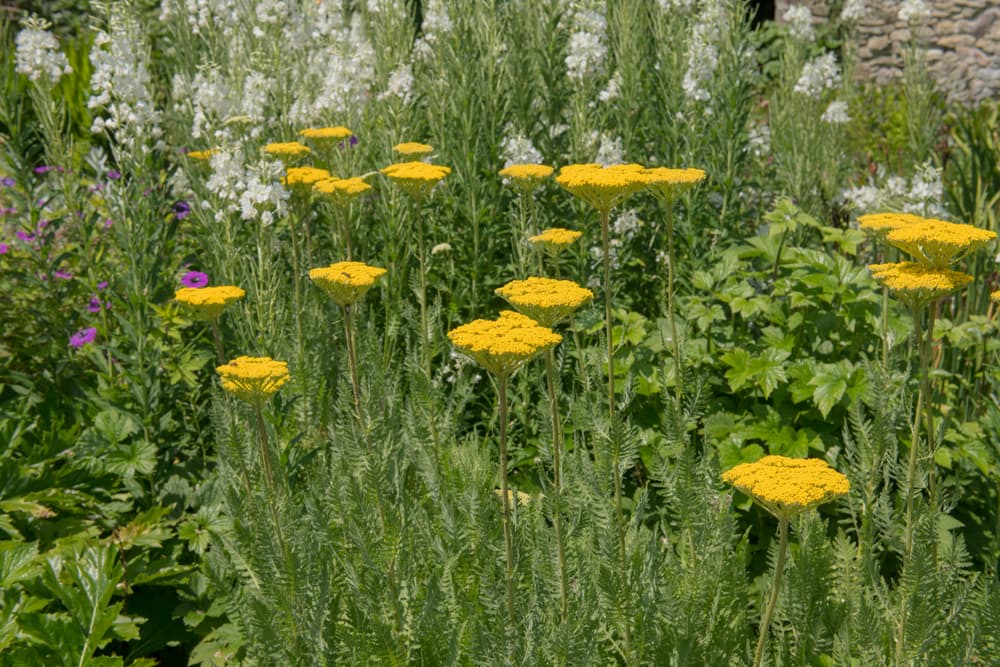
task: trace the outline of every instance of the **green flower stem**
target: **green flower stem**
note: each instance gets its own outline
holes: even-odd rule
[[[880,325],[882,341],[882,369],[883,373],[887,372],[889,352],[888,329],[888,325],[889,291],[887,287],[883,286],[882,293],[882,308],[881,312]]]
[[[355,349],[352,329],[351,306],[346,304],[343,308],[344,312],[344,317],[345,335],[347,348],[356,418],[358,419],[359,427],[363,428],[358,375]]]
[[[787,517],[780,517],[778,530],[779,536],[778,556],[775,566],[775,573],[770,596],[760,628],[760,632],[753,663],[753,667],[759,667],[761,663],[769,629],[780,590],[785,562],[788,542],[788,531],[789,521]]]
[[[914,305],[913,310],[914,332],[914,345],[917,349],[919,354],[919,381],[917,398],[911,430],[911,443],[908,464],[906,490],[906,507],[904,541],[904,562],[909,562],[912,546],[912,514],[914,494],[914,482],[919,446],[920,421],[923,417],[924,403],[930,399],[925,394],[927,386],[926,380],[928,360],[927,347],[924,340],[925,336],[921,322],[922,306]]]
[[[302,307],[301,264],[299,254],[299,240],[293,215],[288,217],[291,240],[293,284],[294,315],[296,330],[296,358],[299,368],[304,368],[303,359],[303,347],[304,339],[302,320]]]
[[[270,451],[264,422],[262,412],[262,405],[259,399],[254,402],[256,422],[260,443],[262,461],[271,498],[274,499],[276,490]],[[276,526],[278,525],[277,517],[274,517]]]
[[[498,394],[500,429],[499,452],[501,479],[502,518],[504,537],[506,568],[506,594],[511,633],[516,623],[514,600],[514,582],[513,559],[512,532],[510,521],[510,506],[508,494],[507,457],[507,388],[508,378],[505,374],[498,377]]]
[[[609,211],[600,211],[603,251],[603,257],[605,316],[607,348],[608,372],[608,402],[609,416],[613,420],[615,411],[614,392],[613,328],[611,299],[609,242]]]
[[[222,338],[217,319],[212,319],[210,323],[212,333],[218,362],[221,365],[226,363]]]
[[[673,217],[673,200],[666,200],[664,203],[667,232],[668,252],[667,301],[669,323],[671,330],[671,336],[675,367],[675,383],[676,399],[679,407],[682,396],[681,367],[682,369],[681,351],[677,331],[675,315],[674,294],[675,269],[674,262],[675,257],[674,248]]]
[[[547,385],[552,426],[553,449],[554,505],[554,524],[556,535],[560,575],[560,599],[561,619],[565,623],[567,619],[568,607],[568,577],[565,554],[565,542],[562,527],[562,491],[561,452],[563,439],[557,404],[554,376],[554,352],[550,347],[546,352],[546,367]]]
[[[427,308],[427,287],[424,219],[421,213],[421,199],[416,199],[416,206],[415,213],[417,220],[418,247],[420,298],[421,335],[423,366],[426,379],[430,382],[431,378],[431,355]]]

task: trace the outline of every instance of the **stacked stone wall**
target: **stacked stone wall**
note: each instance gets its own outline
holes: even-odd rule
[[[902,2],[885,0],[867,0],[865,16],[857,22],[857,49],[858,63],[855,74],[859,81],[883,83],[900,76],[905,52],[913,35],[925,51],[930,73],[939,88],[951,101],[972,102],[1000,98],[1000,0],[924,0],[932,15],[916,27],[912,36],[910,27],[898,17]],[[810,8],[816,22],[825,21],[832,6],[837,12],[842,4],[817,0],[794,2],[775,0],[775,16],[779,21],[790,5],[801,4]]]

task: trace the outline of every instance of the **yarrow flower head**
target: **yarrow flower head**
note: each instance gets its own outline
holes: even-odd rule
[[[550,166],[539,164],[513,164],[499,171],[499,175],[511,180],[512,184],[521,189],[528,192],[532,191],[553,173],[554,169]]]
[[[506,378],[533,357],[561,342],[562,337],[528,317],[512,311],[502,311],[496,320],[480,319],[458,327],[448,332],[448,337],[458,350],[468,355],[497,377]]]
[[[877,237],[884,239],[885,235],[892,230],[917,222],[921,222],[925,219],[916,215],[906,213],[886,212],[870,214],[859,216],[858,221],[858,226],[860,230],[871,233]]]
[[[914,262],[899,262],[901,263],[877,264],[867,266],[875,280],[887,288],[899,299],[912,307],[917,307],[957,291],[972,282],[973,276],[961,272],[944,269],[938,269]]]
[[[335,303],[343,307],[350,306],[362,298],[371,288],[377,279],[386,273],[385,269],[364,264],[360,262],[342,261],[324,267],[311,269],[309,274],[314,283],[326,292]]]
[[[219,151],[216,149],[208,149],[206,150],[202,150],[188,151],[185,155],[190,159],[202,161],[210,161],[213,155],[217,154]]]
[[[315,191],[325,196],[337,206],[346,206],[357,197],[371,189],[372,186],[359,177],[343,178],[328,178],[317,182],[312,186]]]
[[[399,155],[414,158],[420,158],[430,154],[434,150],[432,145],[416,142],[404,142],[393,146],[393,151]]]
[[[208,285],[209,280],[207,274],[197,271],[189,271],[181,278],[181,282],[185,287],[192,288],[202,288]]]
[[[287,169],[286,175],[281,178],[281,184],[305,191],[311,190],[315,183],[330,178],[331,174],[328,170],[310,166],[303,166],[299,167],[291,167]]]
[[[233,394],[238,398],[248,403],[257,405],[273,396],[289,379],[287,363],[282,361],[276,361],[268,357],[257,357],[241,356],[215,369],[220,376],[223,389]]]
[[[299,135],[303,138],[319,142],[324,142],[341,141],[349,138],[353,136],[353,132],[348,128],[341,126],[334,127],[312,128],[307,128],[299,131]]]
[[[705,179],[706,174],[703,170],[692,168],[682,169],[659,167],[644,170],[642,174],[643,181],[647,189],[660,200],[669,203],[675,201],[679,196]]]
[[[418,161],[412,161],[403,163],[396,163],[382,169],[381,172],[407,193],[419,201],[423,200],[431,191],[436,184],[451,173],[451,167],[430,164]]]
[[[285,142],[270,143],[264,146],[263,151],[271,155],[282,157],[299,157],[310,153],[312,149],[297,141]]]
[[[93,343],[96,338],[97,331],[95,327],[90,327],[80,330],[71,336],[69,342],[70,346],[78,349],[83,347],[88,344]]]
[[[995,232],[964,224],[953,223],[935,219],[926,219],[889,231],[886,238],[889,243],[910,255],[925,265],[938,269],[944,269],[971,252],[984,246],[998,236]]]
[[[814,507],[847,495],[850,489],[850,484],[846,476],[836,470],[823,460],[814,458],[800,459],[774,455],[768,455],[755,462],[739,464],[722,474],[723,480],[750,496],[775,517],[787,520]]]
[[[642,174],[644,170],[641,165],[633,164],[615,165],[608,167],[602,167],[596,163],[568,165],[562,168],[555,181],[570,193],[594,207],[603,214],[607,214],[610,210],[621,203],[630,195],[645,186]]]
[[[239,287],[231,286],[217,286],[215,287],[202,287],[198,288],[186,287],[179,289],[175,294],[174,300],[182,304],[191,310],[201,319],[212,322],[218,319],[227,305],[244,297],[246,292]]]
[[[533,319],[543,326],[551,328],[593,299],[593,292],[571,281],[537,277],[530,277],[523,280],[514,280],[495,290],[495,293],[503,298],[521,313]]]
[[[568,247],[582,236],[582,232],[563,228],[549,228],[537,235],[533,236],[528,239],[530,243],[552,255],[557,254]]]

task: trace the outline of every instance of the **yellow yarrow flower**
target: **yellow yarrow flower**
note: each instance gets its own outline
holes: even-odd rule
[[[561,228],[549,228],[537,235],[533,236],[528,239],[530,243],[552,254],[557,254],[566,248],[582,236],[582,232]]]
[[[920,262],[937,269],[946,269],[951,263],[960,259],[969,253],[984,246],[997,237],[995,232],[964,224],[953,223],[935,219],[924,219],[923,221],[911,223],[888,232],[886,238],[889,243],[912,256]]]
[[[572,194],[595,208],[605,215],[613,208],[621,203],[631,194],[645,186],[642,175],[644,168],[638,164],[615,165],[606,168],[593,163],[587,164],[568,165],[562,168],[556,179],[557,183]]]
[[[225,308],[228,304],[245,297],[245,290],[235,286],[216,286],[197,288],[184,287],[176,291],[174,300],[184,305],[193,311],[199,318],[209,321],[213,321],[219,318]]]
[[[514,164],[499,171],[499,175],[510,179],[515,186],[526,191],[530,191],[538,186],[553,173],[554,169],[550,166],[538,164]]]
[[[991,300],[1000,302],[1000,290],[996,290],[996,291],[991,292],[990,296]]]
[[[516,371],[521,365],[543,351],[561,342],[562,337],[528,317],[512,311],[502,311],[496,320],[479,319],[451,330],[447,335],[455,347],[475,360],[490,372],[503,379]]]
[[[269,357],[257,357],[241,356],[217,368],[223,388],[245,402],[256,404],[268,399],[289,380],[287,363],[273,360]]]
[[[208,150],[192,151],[186,152],[186,157],[196,160],[209,161],[211,157],[219,152],[217,149],[206,149]]]
[[[408,157],[419,158],[430,154],[433,150],[432,145],[416,142],[404,142],[393,146],[393,151],[400,155]]]
[[[334,141],[347,139],[354,134],[351,130],[342,126],[335,126],[337,127],[307,128],[299,131],[299,135],[304,138],[319,141]]]
[[[330,178],[318,181],[312,186],[315,191],[326,196],[335,204],[339,206],[346,206],[356,197],[371,189],[372,186],[359,177],[349,178]]]
[[[916,306],[947,295],[968,285],[974,279],[971,275],[946,269],[937,269],[915,262],[901,262],[885,264],[875,264],[867,266],[875,280],[886,287],[905,303]]]
[[[657,198],[667,202],[672,202],[685,192],[705,179],[706,175],[703,170],[693,168],[679,169],[675,168],[657,167],[643,170],[641,177],[647,189]]]
[[[883,237],[889,232],[913,223],[925,221],[925,218],[913,214],[889,212],[881,212],[883,213],[869,214],[859,216],[858,221],[858,227],[862,230]]]
[[[361,262],[347,261],[341,261],[325,267],[311,269],[309,274],[314,283],[325,291],[335,303],[341,306],[349,306],[362,298],[370,289],[378,278],[386,273],[386,269],[367,265]]]
[[[822,460],[813,458],[800,459],[774,455],[768,455],[755,462],[739,464],[722,474],[723,480],[750,496],[776,517],[786,520],[811,508],[846,495],[850,489],[848,478]]]
[[[330,172],[325,169],[309,166],[304,166],[300,167],[291,167],[287,169],[286,176],[281,178],[281,184],[288,186],[296,186],[308,189],[318,182],[331,177]]]
[[[590,302],[594,296],[592,290],[579,286],[576,282],[539,277],[530,277],[523,280],[514,280],[494,291],[503,298],[521,313],[533,319],[545,327],[553,327],[582,306]]]
[[[264,146],[263,150],[271,155],[289,157],[296,157],[310,153],[312,149],[296,141],[291,142],[286,142],[270,143]]]
[[[402,189],[419,201],[423,199],[432,190],[434,186],[451,172],[451,167],[430,164],[418,161],[412,161],[403,163],[396,163],[382,169],[381,172]]]

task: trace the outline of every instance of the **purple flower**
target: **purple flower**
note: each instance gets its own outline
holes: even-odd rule
[[[108,281],[102,281],[97,284],[97,290],[101,290],[105,289],[108,285]]]
[[[103,223],[103,224],[105,228],[109,228],[113,225],[113,220],[111,219],[106,219]]]
[[[65,280],[73,279],[73,274],[71,273],[57,270],[53,272],[54,277]]]
[[[6,254],[9,250],[9,246],[5,243],[0,243],[0,255],[2,255]]]
[[[208,276],[204,273],[196,271],[189,271],[182,277],[181,281],[184,286],[192,288],[200,288],[205,287],[208,283]]]
[[[42,166],[35,167],[33,171],[37,174],[43,174],[47,173],[56,169],[56,166],[44,165],[40,165]]]
[[[70,346],[77,348],[81,348],[86,345],[92,343],[96,338],[97,330],[93,327],[80,330],[71,336],[69,342]]]
[[[7,187],[12,187],[17,184],[14,178],[8,177],[0,178],[0,185]]]
[[[350,146],[354,146],[358,144],[358,139],[356,136],[352,135],[350,138]]]
[[[173,205],[172,210],[177,219],[178,220],[182,220],[188,216],[190,212],[190,206],[185,200],[179,200]]]
[[[15,215],[17,212],[16,208],[11,207],[7,208],[0,207],[0,215]]]
[[[117,180],[121,178],[121,173],[117,170],[112,169],[107,172],[107,177],[112,180]]]
[[[16,237],[23,242],[28,243],[34,240],[34,234],[29,233],[22,230],[16,231]]]
[[[49,222],[49,221],[45,219],[40,219],[37,225],[37,231],[40,231],[44,229],[48,226]]]
[[[87,307],[87,310],[92,313],[97,313],[101,312],[102,306],[100,299],[98,299],[96,295],[93,294]]]

